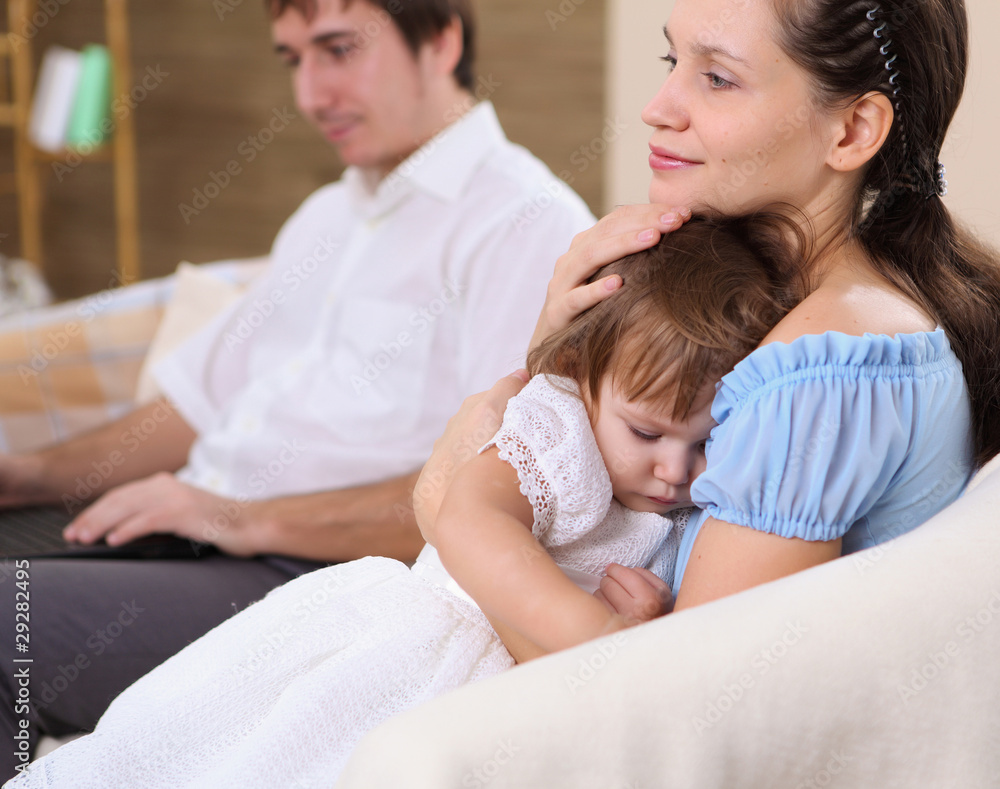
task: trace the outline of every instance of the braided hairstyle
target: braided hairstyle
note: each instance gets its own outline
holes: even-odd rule
[[[1000,272],[996,253],[956,224],[942,201],[946,188],[939,159],[945,136],[963,94],[968,66],[968,18],[963,0],[773,0],[778,23],[778,41],[789,57],[809,73],[817,102],[828,109],[843,107],[871,92],[881,92],[891,100],[895,109],[891,132],[863,175],[852,218],[851,233],[863,246],[880,274],[932,314],[945,330],[962,365],[971,398],[976,464],[981,465],[1000,452]]]

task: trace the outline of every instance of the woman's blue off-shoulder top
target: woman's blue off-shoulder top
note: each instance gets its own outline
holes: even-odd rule
[[[969,399],[962,368],[942,329],[926,333],[852,336],[836,332],[799,337],[790,344],[772,343],[755,350],[722,380],[711,410],[717,423],[707,449],[707,468],[692,486],[692,499],[704,512],[690,522],[682,540],[675,579],[678,588],[697,533],[707,516],[777,535],[815,541],[843,538],[844,554],[877,545],[914,528],[950,503],[962,492],[972,472],[973,447]]]

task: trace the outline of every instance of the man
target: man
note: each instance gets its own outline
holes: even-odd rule
[[[530,154],[506,141],[490,104],[473,105],[473,22],[467,0],[275,0],[269,2],[275,47],[291,69],[297,103],[350,166],[341,180],[314,193],[285,225],[275,241],[270,269],[241,301],[163,363],[156,375],[168,397],[90,435],[30,456],[0,458],[0,505],[59,500],[94,460],[125,455],[96,494],[104,494],[67,528],[70,539],[118,544],[155,531],[213,543],[223,554],[192,561],[31,561],[31,736],[40,730],[58,735],[91,727],[111,699],[138,677],[231,614],[285,581],[322,563],[376,554],[412,560],[422,544],[410,509],[411,488],[436,436],[463,398],[520,364],[556,258],[593,219],[579,199]],[[0,701],[11,738],[20,724],[12,655],[4,654]],[[6,744],[2,748],[4,777],[17,767]],[[1,622],[13,621],[15,604],[4,596]]]

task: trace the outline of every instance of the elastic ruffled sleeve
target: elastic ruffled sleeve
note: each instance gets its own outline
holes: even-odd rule
[[[558,542],[569,541],[584,534],[600,524],[608,510],[612,495],[610,480],[597,446],[584,405],[576,393],[579,389],[572,380],[553,376],[537,375],[508,404],[500,430],[483,449],[497,446],[501,459],[511,464],[517,472],[522,494],[528,498],[534,513],[533,534],[539,538],[551,531],[558,517]],[[556,535],[547,534],[549,542]]]
[[[881,335],[851,336],[835,333],[802,336],[790,344],[773,343],[756,350],[723,379],[713,404],[713,415],[718,423],[709,442],[707,469],[692,486],[692,499],[714,518],[782,536],[823,542],[841,537],[881,499],[911,458],[909,449],[927,439],[919,434],[927,428],[923,403],[939,401],[954,388],[964,398],[961,371],[942,331],[893,337]]]

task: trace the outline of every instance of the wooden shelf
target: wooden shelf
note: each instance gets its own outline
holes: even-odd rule
[[[5,177],[8,182],[13,178],[18,196],[21,234],[21,256],[39,266],[43,265],[42,224],[42,191],[53,162],[65,162],[72,165],[96,162],[110,162],[114,169],[114,214],[116,222],[117,266],[120,282],[132,282],[140,277],[138,221],[138,196],[134,121],[132,112],[116,121],[114,132],[109,142],[85,156],[70,150],[54,153],[40,150],[29,142],[27,132],[33,81],[31,45],[29,40],[14,48],[4,33],[0,37],[0,57],[11,63],[12,100],[0,103],[0,125],[14,128],[14,146],[15,174]],[[128,27],[127,0],[105,0],[105,30],[113,67],[112,95],[126,95],[131,88],[131,74]],[[7,0],[7,31],[20,30],[36,11],[37,0]]]
[[[38,162],[47,163],[61,162],[65,163],[76,162],[79,158],[83,163],[96,162],[113,162],[113,144],[106,143],[86,155],[69,149],[57,152],[46,151],[33,146],[31,155]]]

